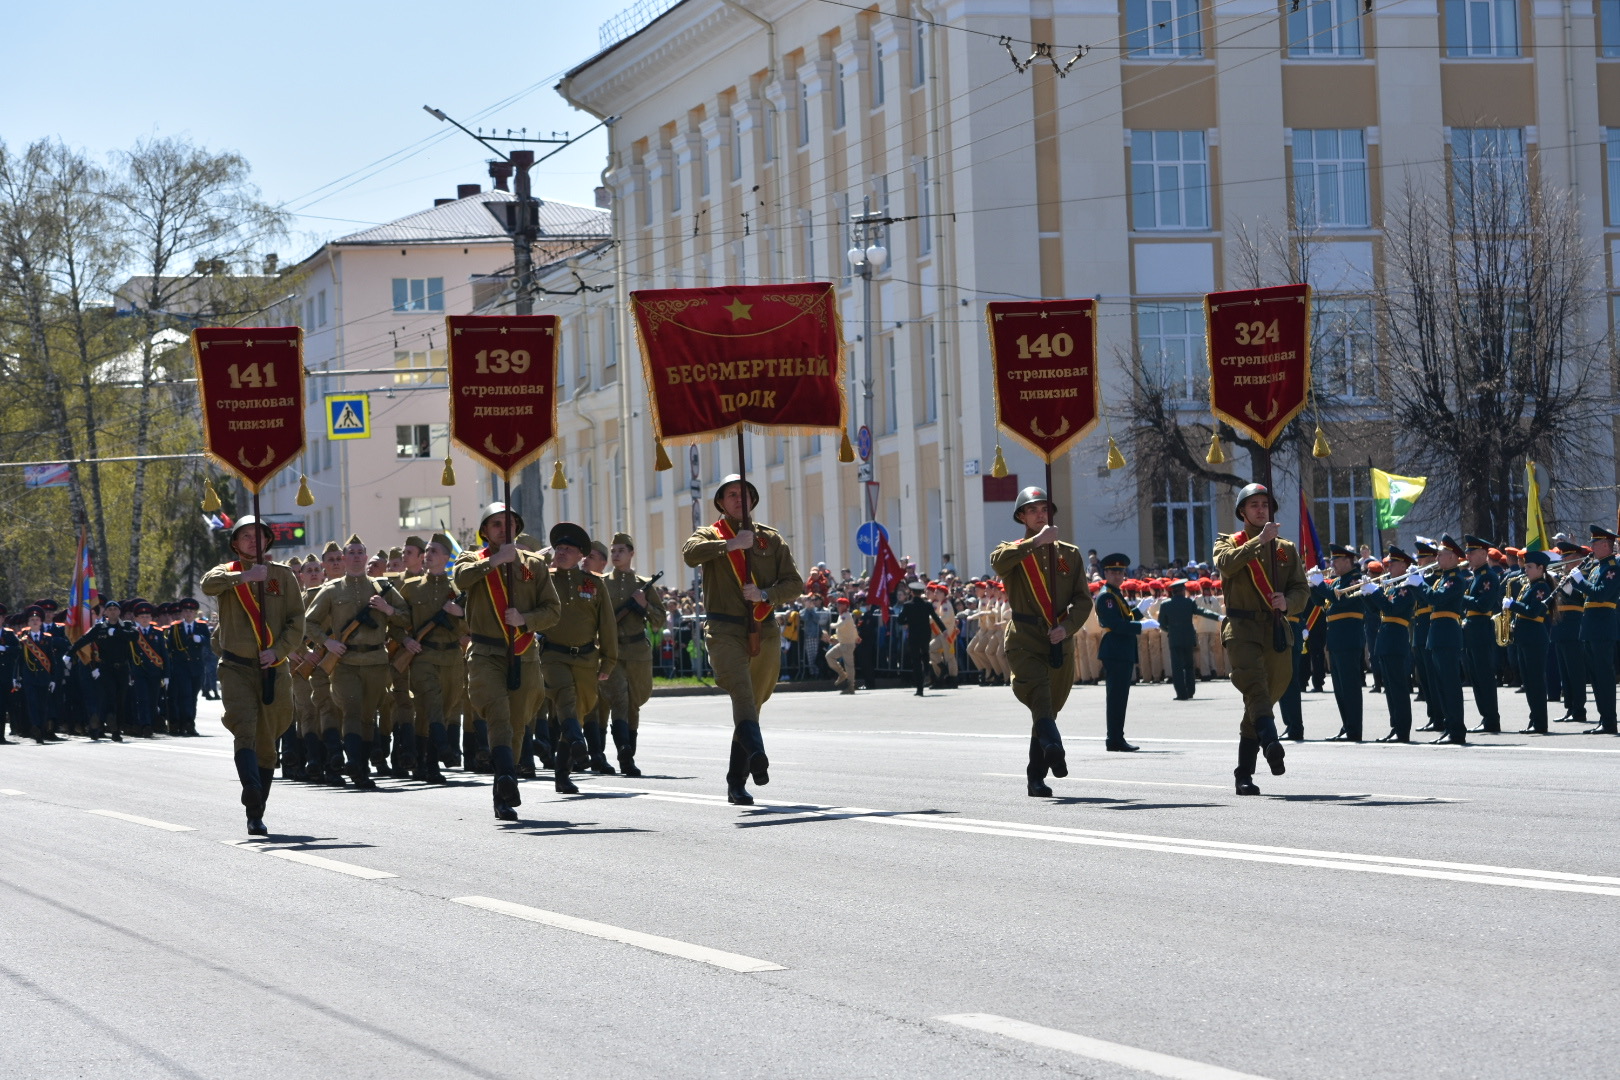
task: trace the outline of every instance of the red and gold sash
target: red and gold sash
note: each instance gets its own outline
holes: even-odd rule
[[[234,592],[250,620],[260,652],[272,647],[273,641],[269,631],[264,621],[263,613],[253,589],[246,583],[239,583],[234,588]],[[239,560],[231,564],[230,571],[238,573],[243,572],[243,565]]]
[[[163,658],[153,647],[147,637],[145,631],[137,631],[137,643],[147,662],[156,669],[162,670],[164,666]]]
[[[39,644],[34,641],[32,635],[25,633],[21,639],[25,652],[29,655],[32,666],[37,670],[49,671],[51,666],[49,658]]]
[[[505,582],[497,566],[484,579],[501,629],[513,655],[521,655],[534,645],[536,636],[531,630],[516,634],[516,629],[506,623],[504,612],[510,606]],[[489,558],[498,550],[487,546],[482,554],[485,559]]]
[[[748,567],[746,553],[741,549],[726,551],[727,559],[738,581],[740,587],[753,582],[751,573]],[[753,603],[752,616],[756,622],[762,622],[771,616],[773,608],[767,600]],[[736,532],[730,527],[726,519],[723,517],[714,524],[714,528],[719,532],[722,538],[728,541],[736,536]]]
[[[1271,585],[1268,574],[1257,557],[1248,563],[1248,568],[1255,585],[1260,592],[1261,598],[1269,607],[1274,590]],[[1241,546],[1247,542],[1246,531],[1240,531],[1232,536],[1232,540],[1235,545]]]
[[[1035,552],[1031,551],[1021,562],[1021,566],[1030,584],[1031,590],[1049,627],[1056,627],[1058,620],[1054,602],[1044,573],[1041,569]]]

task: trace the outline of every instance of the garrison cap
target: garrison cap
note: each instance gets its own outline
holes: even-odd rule
[[[610,553],[608,547],[600,539],[595,539],[590,542],[590,547],[591,551],[606,559],[610,557]]]
[[[1589,526],[1590,538],[1593,540],[1606,539],[1612,542],[1620,538],[1619,534],[1599,524],[1593,524]]]
[[[286,560],[285,565],[296,572],[301,572],[306,565],[305,560],[295,555]]]
[[[1112,553],[1100,559],[1100,567],[1104,570],[1115,569],[1128,570],[1131,564],[1130,556],[1122,553]]]
[[[559,522],[550,529],[548,539],[552,547],[571,546],[583,554],[591,549],[590,537],[582,526],[571,522]]]
[[[432,536],[429,542],[441,546],[449,554],[454,554],[455,550],[455,546],[447,535],[441,532],[436,532]],[[427,545],[423,545],[423,550],[425,550]]]
[[[342,546],[336,540],[329,540],[323,550],[322,555],[334,553],[342,554]]]
[[[1524,552],[1522,557],[1524,562],[1545,568],[1552,560],[1551,556],[1547,551],[1541,550],[1532,550]]]
[[[1458,555],[1462,555],[1466,554],[1464,547],[1455,539],[1449,534],[1442,534],[1439,541],[1440,546],[1453,552]]]
[[[390,559],[398,559],[403,558],[403,549],[400,547],[393,547],[388,549],[387,556]]]
[[[1488,551],[1495,546],[1491,542],[1476,535],[1464,535],[1463,542],[1466,551],[1484,550]]]
[[[617,532],[613,534],[611,542],[613,546],[624,546],[632,550],[636,548],[631,534],[624,532]]]
[[[366,547],[365,543],[357,533],[351,535],[345,543],[343,547],[357,546]]]
[[[427,544],[420,536],[413,534],[404,539],[404,547],[414,547],[420,551],[425,550]],[[403,555],[403,550],[400,554]]]
[[[518,534],[513,543],[522,550],[531,551],[538,551],[542,546],[538,538],[525,531]]]
[[[1398,546],[1391,545],[1387,549],[1384,558],[1386,563],[1392,560],[1400,560],[1410,565],[1415,561],[1412,556]]]
[[[1330,544],[1329,549],[1330,554],[1335,557],[1341,557],[1354,560],[1358,553],[1353,549],[1344,545]]]

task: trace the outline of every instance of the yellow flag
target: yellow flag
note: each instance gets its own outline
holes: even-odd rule
[[[1410,512],[1417,499],[1425,489],[1427,478],[1401,476],[1370,468],[1378,530],[1395,528]]]
[[[1535,463],[1528,460],[1526,465],[1527,483],[1527,518],[1525,535],[1526,541],[1526,550],[1548,550],[1548,535],[1540,503]]]

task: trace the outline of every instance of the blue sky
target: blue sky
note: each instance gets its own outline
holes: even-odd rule
[[[60,0],[51,4],[8,4],[5,86],[0,91],[0,136],[13,152],[42,137],[56,138],[99,157],[149,135],[181,135],[212,149],[237,151],[248,159],[264,199],[299,212],[283,260],[301,258],[323,240],[430,206],[435,197],[453,196],[457,183],[488,183],[485,148],[422,111],[427,103],[472,126],[580,133],[596,120],[569,107],[552,89],[562,72],[596,52],[599,25],[631,0],[568,4],[552,0],[508,9],[405,0],[258,3],[160,0],[150,5]],[[536,195],[591,205],[607,146],[600,131],[535,170]]]

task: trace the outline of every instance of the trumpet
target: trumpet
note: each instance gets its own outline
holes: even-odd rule
[[[1546,571],[1546,576],[1555,586],[1560,585],[1572,570],[1580,570],[1583,574],[1589,569],[1588,563],[1596,564],[1596,557],[1589,554],[1584,556],[1568,556],[1556,563],[1550,564]],[[1568,566],[1572,562],[1576,562],[1575,567]]]
[[[1402,573],[1388,572],[1377,577],[1365,579],[1349,585],[1335,588],[1334,595],[1340,597],[1350,596],[1361,592],[1365,584],[1370,582],[1383,589],[1405,581],[1411,570]],[[1438,572],[1439,568],[1436,563],[1429,566],[1417,568],[1426,580],[1432,580],[1430,572]]]

